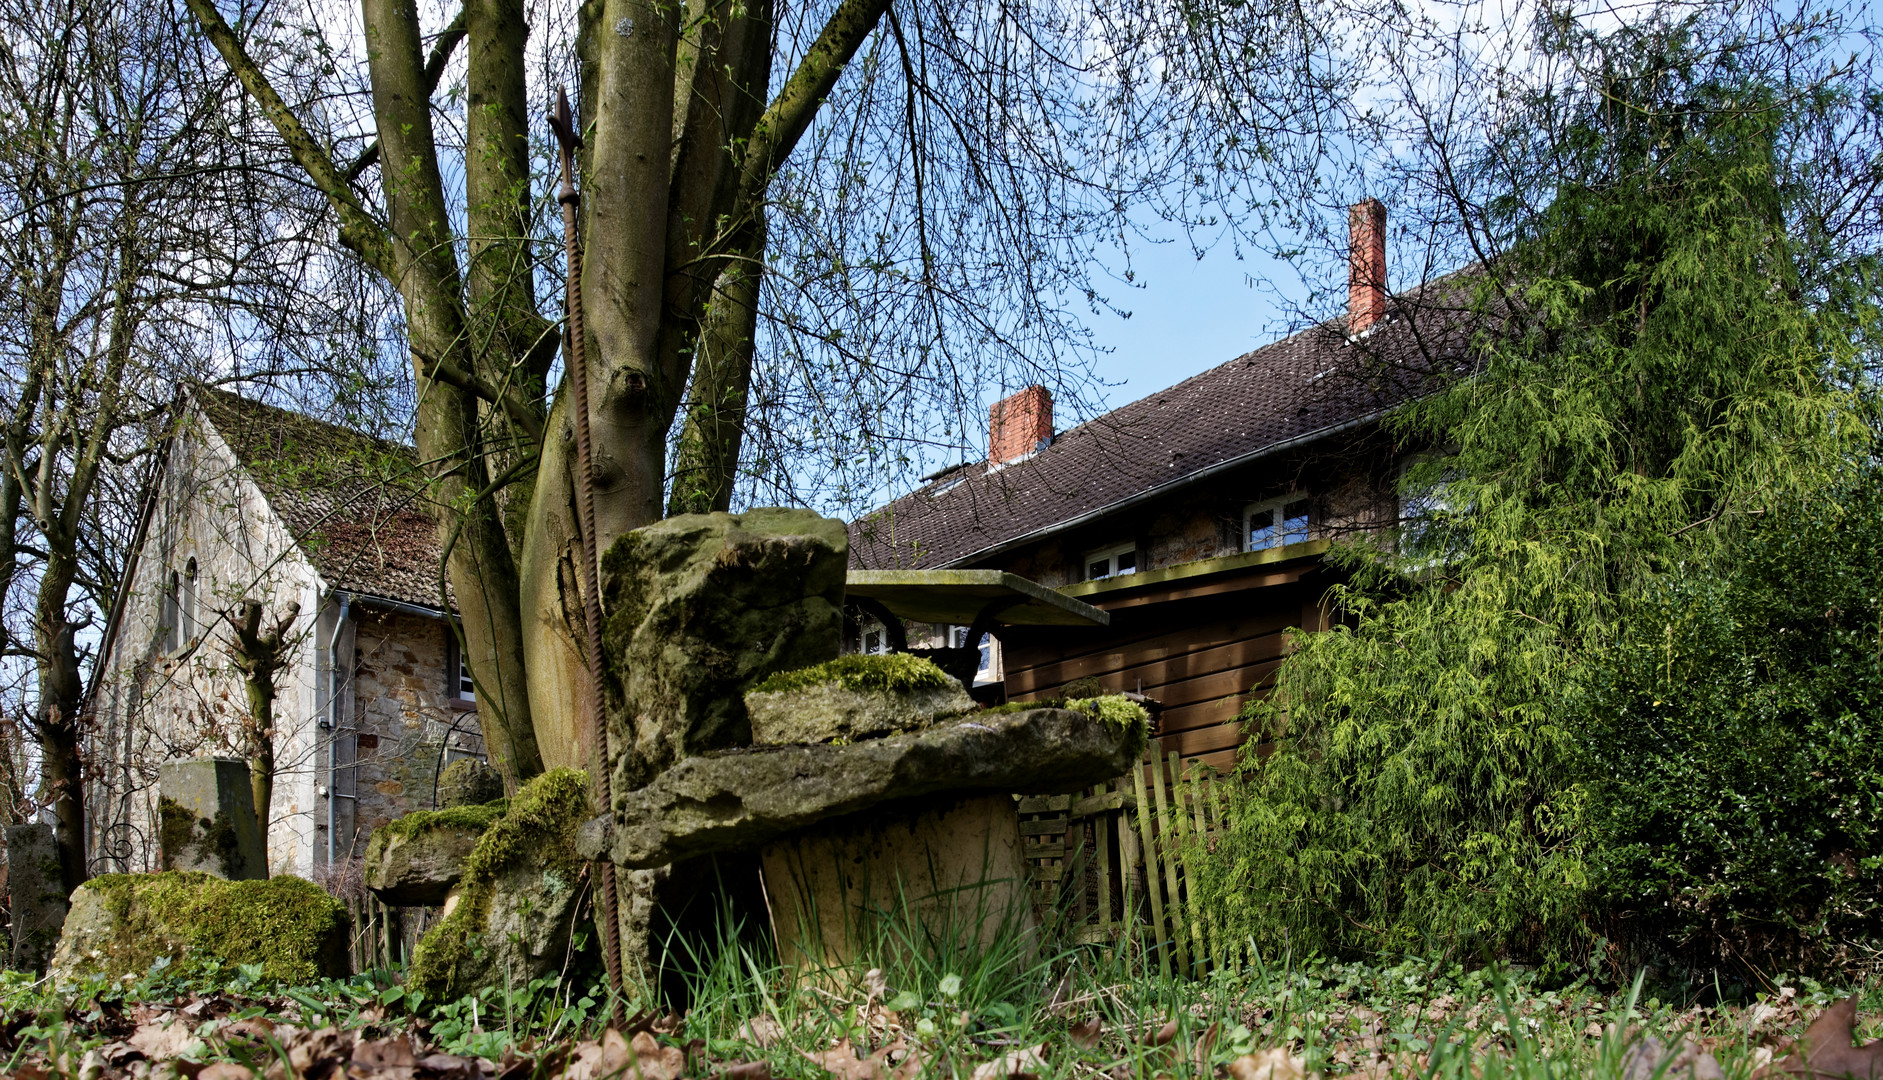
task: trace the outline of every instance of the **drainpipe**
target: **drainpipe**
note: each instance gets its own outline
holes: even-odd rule
[[[340,605],[327,649],[329,685],[329,698],[325,725],[328,738],[327,833],[327,855],[326,866],[331,869],[336,850],[335,833],[337,825],[337,801],[340,796],[337,791],[337,744],[341,714],[341,696],[344,683],[338,662],[338,644],[348,616],[351,599],[350,593],[339,593]]]

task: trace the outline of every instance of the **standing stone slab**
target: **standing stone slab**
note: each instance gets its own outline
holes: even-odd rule
[[[1021,964],[1031,963],[1037,951],[1037,920],[1029,890],[1016,803],[1008,794],[909,801],[827,821],[765,846],[761,854],[766,894],[780,958],[804,979],[822,971],[866,967],[908,941],[926,939],[974,956],[998,946],[1014,949]]]
[[[625,534],[606,552],[601,569],[605,611],[602,677],[615,796],[639,787],[681,759],[751,743],[751,726],[743,695],[765,676],[829,661],[840,653],[848,538],[843,523],[802,510],[760,509],[740,514],[681,515]]]
[[[164,870],[199,871],[230,880],[262,879],[268,876],[247,762],[226,757],[173,760],[160,766],[160,833],[161,865]]]
[[[43,972],[60,938],[68,908],[53,826],[41,824],[23,824],[6,826],[7,881],[11,904],[12,949],[10,966],[17,971]]]

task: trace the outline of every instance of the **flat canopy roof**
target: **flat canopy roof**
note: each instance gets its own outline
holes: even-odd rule
[[[846,587],[848,594],[873,599],[902,619],[918,622],[969,625],[990,603],[1011,603],[994,616],[999,623],[1013,625],[1109,626],[1110,614],[1013,573],[995,570],[849,570]]]

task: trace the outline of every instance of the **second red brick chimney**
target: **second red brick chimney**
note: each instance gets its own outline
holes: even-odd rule
[[[1029,456],[1051,440],[1054,434],[1052,397],[1043,386],[1033,385],[992,404],[989,415],[988,458],[990,464],[997,465]]]
[[[1385,236],[1386,209],[1380,201],[1369,198],[1350,207],[1349,301],[1348,334],[1357,337],[1386,316],[1387,309]]]

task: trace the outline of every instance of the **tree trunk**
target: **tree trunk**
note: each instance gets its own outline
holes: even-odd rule
[[[44,785],[41,798],[52,804],[61,873],[68,892],[87,880],[85,813],[80,737],[83,687],[74,634],[77,628],[66,619],[67,598],[76,575],[76,562],[69,554],[54,548],[43,569],[36,607],[35,630],[38,667],[38,698],[33,727],[42,758]]]

